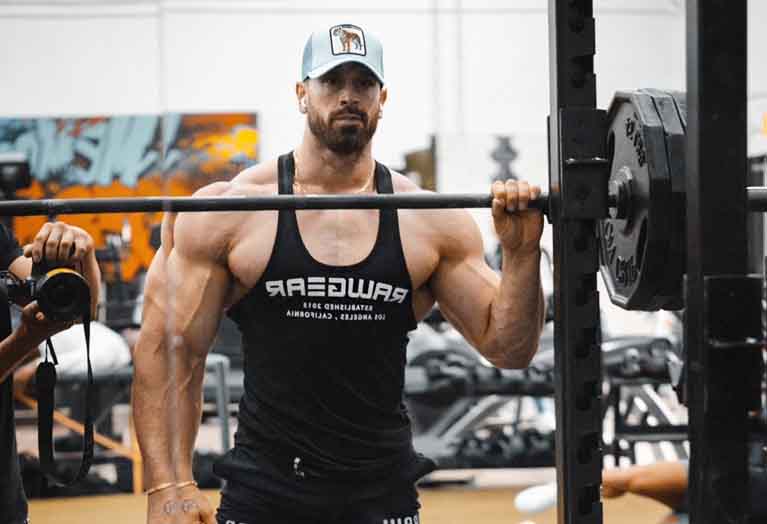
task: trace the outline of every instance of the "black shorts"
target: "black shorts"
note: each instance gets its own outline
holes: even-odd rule
[[[220,506],[216,514],[217,524],[419,524],[419,504],[417,491],[413,485],[394,488],[389,492],[374,498],[349,500],[335,497],[328,497],[324,504],[305,501],[295,497],[289,504],[288,499],[278,499],[252,489],[243,485],[229,482],[223,492]]]
[[[217,515],[217,524],[418,524],[420,505],[415,483],[422,473],[373,482],[365,482],[342,485],[311,477],[299,478],[283,470],[264,457],[258,457],[236,446],[214,465],[214,472],[226,481]],[[425,460],[413,465],[430,469],[434,464],[430,461]]]

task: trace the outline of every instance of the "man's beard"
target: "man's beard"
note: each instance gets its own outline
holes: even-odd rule
[[[368,116],[362,112],[352,109],[337,112],[330,115],[327,123],[310,110],[308,114],[308,124],[310,129],[324,147],[337,154],[346,156],[360,153],[367,145],[375,133],[377,127],[378,117],[374,117],[368,121]],[[349,114],[359,117],[362,122],[362,126],[355,125],[341,126],[333,126],[334,120]]]

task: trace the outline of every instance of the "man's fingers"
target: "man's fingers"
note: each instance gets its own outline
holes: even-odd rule
[[[35,263],[43,260],[47,260],[52,263],[69,264],[83,260],[93,245],[92,240],[88,234],[79,228],[68,225],[62,222],[44,224],[41,228],[31,244],[23,248],[24,255],[32,258]]]
[[[50,223],[46,223],[41,228],[33,240],[31,247],[32,258],[34,262],[39,262],[43,257],[43,251],[53,225]]]
[[[540,187],[536,185],[534,185],[530,187],[531,195],[531,199],[533,200],[537,200],[540,196],[542,191]]]
[[[77,235],[75,239],[74,250],[72,257],[72,261],[82,261],[87,251],[89,246],[89,242],[88,238],[83,235]]]
[[[530,188],[529,184],[525,181],[521,181],[517,183],[518,201],[518,209],[521,211],[528,209],[528,203],[531,197],[530,194]]]
[[[492,206],[492,213],[495,219],[500,219],[505,215],[506,195],[505,186],[503,182],[499,181],[495,181],[491,187],[491,192],[493,197]]]
[[[198,501],[200,499],[184,499],[181,503],[180,507],[182,514],[191,522],[198,524],[217,524],[212,510],[207,502],[203,500],[201,505]],[[201,497],[204,496],[200,494]]]
[[[24,306],[22,310],[22,318],[28,320],[35,319],[40,310],[38,304],[35,302],[31,302]]]
[[[71,229],[67,229],[62,235],[59,243],[57,255],[57,261],[63,263],[67,263],[70,259],[72,249],[75,244],[75,234]]]
[[[518,202],[519,196],[518,189],[516,181],[512,180],[507,180],[505,185],[506,199],[506,210],[510,212],[515,212],[518,208]]]
[[[495,219],[502,219],[506,214],[505,205],[505,201],[494,197],[492,204],[492,214]]]
[[[605,498],[615,498],[624,494],[625,492],[610,486],[604,485],[602,487],[602,496]]]
[[[40,323],[45,322],[46,318],[44,314],[41,310],[37,302],[33,301],[26,305],[22,310],[22,318],[24,322],[31,323]]]
[[[491,187],[491,192],[494,198],[498,199],[505,202],[506,196],[506,191],[505,184],[500,181],[495,181]]]
[[[41,310],[37,302],[33,301],[26,305],[22,311],[22,321],[28,324],[32,324],[36,328],[49,330],[53,333],[68,329],[77,323],[73,321],[58,321],[49,319]]]
[[[55,262],[58,257],[58,247],[64,232],[62,228],[55,225],[51,227],[51,228],[47,238],[45,241],[44,254],[45,259],[50,262]]]
[[[44,313],[40,310],[38,304],[37,306],[36,302],[34,303],[36,308],[33,312],[34,319],[36,322],[41,324],[46,322],[50,323]]]
[[[504,182],[498,181],[494,182],[491,187],[491,193],[493,197],[492,206],[492,214],[495,219],[501,219],[505,214],[514,213],[530,209],[530,201],[538,199],[541,195],[541,189],[538,185],[533,185],[525,181],[510,180]]]

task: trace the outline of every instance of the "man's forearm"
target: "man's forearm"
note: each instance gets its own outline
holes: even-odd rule
[[[170,428],[169,419],[171,410],[170,401],[172,385],[168,379],[168,368],[166,355],[158,351],[148,352],[138,344],[134,355],[134,377],[131,402],[137,437],[143,460],[147,488],[175,480],[170,453]]]
[[[489,319],[483,354],[496,366],[507,368],[527,367],[537,348],[544,317],[544,303],[540,280],[540,250],[526,255],[504,251],[500,287],[490,307]]]
[[[171,442],[171,453],[178,481],[193,480],[192,467],[193,451],[201,420],[202,412],[202,390],[205,368],[205,357],[198,354],[186,353],[182,350],[173,352],[180,357],[176,365],[177,373],[175,378],[177,386],[177,403],[173,424],[178,430]]]
[[[168,352],[161,348],[147,348],[139,344],[134,354],[135,374],[132,399],[137,436],[143,457],[147,479],[146,488],[169,482],[178,482],[192,479],[192,452],[199,425],[201,409],[201,390],[204,371],[204,359],[202,370],[193,362],[182,362],[183,348],[177,348]]]

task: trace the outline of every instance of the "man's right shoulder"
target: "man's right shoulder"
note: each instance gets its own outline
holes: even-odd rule
[[[253,186],[265,189],[267,188],[276,190],[278,175],[278,159],[273,159],[268,161],[257,164],[246,169],[241,172],[232,179],[231,183],[236,186]]]
[[[256,196],[262,194],[273,194],[277,192],[277,161],[273,160],[252,166],[242,171],[229,181],[221,181],[212,183],[201,188],[196,191],[193,196],[197,197],[232,196]]]
[[[174,216],[167,217],[171,232],[170,243],[185,252],[205,253],[219,259],[224,259],[245,223],[241,211],[229,212],[197,212],[179,213]],[[277,162],[262,163],[244,170],[230,181],[215,182],[201,188],[194,193],[193,197],[252,197],[277,193]]]

